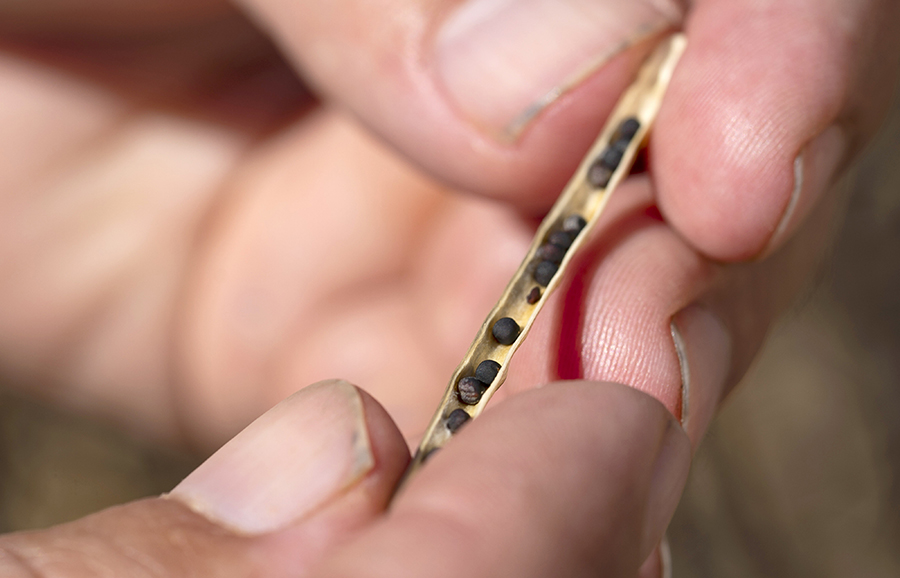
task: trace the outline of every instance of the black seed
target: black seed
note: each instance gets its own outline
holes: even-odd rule
[[[558,264],[562,262],[566,252],[565,248],[555,244],[548,243],[543,245],[537,250],[536,255],[540,260],[544,260],[556,263]]]
[[[636,118],[633,117],[625,119],[619,126],[612,140],[625,140],[630,141],[637,133],[640,127],[640,123]]]
[[[492,327],[492,333],[497,342],[504,345],[509,345],[515,342],[520,332],[520,327],[514,320],[508,317],[505,317],[498,320]]]
[[[482,382],[488,385],[492,384],[496,377],[501,367],[501,366],[498,362],[491,360],[485,360],[478,365],[475,371],[475,377]]]
[[[548,236],[548,242],[564,249],[568,249],[574,241],[575,235],[571,233],[563,231],[555,231]]]
[[[535,269],[533,276],[534,280],[541,286],[547,286],[550,282],[558,270],[557,264],[547,261],[542,261]]]
[[[534,287],[529,293],[526,298],[527,302],[532,305],[538,302],[542,295],[540,288]]]
[[[457,408],[449,414],[446,420],[446,426],[451,433],[455,433],[458,429],[470,419],[469,415],[464,409]]]
[[[585,219],[579,215],[575,214],[569,216],[563,221],[562,228],[563,231],[568,233],[577,235],[586,225],[587,223]]]
[[[617,152],[623,155],[626,150],[630,144],[631,141],[627,139],[619,139],[611,143],[609,149]]]
[[[595,161],[589,169],[587,175],[588,182],[595,188],[602,188],[607,186],[612,175],[612,171],[603,164],[601,159],[596,161]]]
[[[623,152],[615,148],[607,148],[602,152],[600,159],[600,163],[611,171],[614,171],[619,165],[623,156]]]
[[[474,377],[464,377],[458,382],[457,389],[460,401],[468,405],[474,405],[480,400],[484,392],[487,388],[486,384],[482,382]]]

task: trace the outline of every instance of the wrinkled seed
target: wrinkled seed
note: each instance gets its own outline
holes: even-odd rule
[[[541,289],[538,287],[534,287],[529,293],[526,298],[527,303],[532,305],[537,303],[540,299],[542,295]]]
[[[473,405],[478,403],[487,387],[484,383],[474,377],[464,377],[458,382],[457,389],[460,401],[468,405]]]

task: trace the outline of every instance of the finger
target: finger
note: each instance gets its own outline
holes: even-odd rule
[[[626,386],[572,381],[533,391],[494,407],[480,419],[468,426],[403,489],[385,520],[328,559],[313,575],[334,577],[419,576],[525,577],[550,576],[634,576],[640,564],[659,540],[680,496],[689,466],[690,445],[680,427],[657,401]]]
[[[375,4],[362,0],[292,2],[284,0],[243,0],[242,5],[277,38],[291,58],[320,91],[353,110],[366,123],[415,160],[462,189],[487,192],[529,208],[545,209],[570,175],[656,35],[680,22],[682,11],[677,0],[531,0],[515,2],[488,0],[392,0]]]
[[[269,411],[223,447],[165,497],[149,499],[113,508],[71,523],[41,531],[0,536],[0,575],[9,576],[75,577],[80,576],[295,576],[336,543],[381,512],[409,458],[405,444],[385,412],[374,400],[345,382],[325,382],[306,388]]]
[[[674,76],[659,117],[651,146],[653,173],[663,214],[693,245],[714,258],[724,260],[745,259],[771,252],[789,238],[852,157],[873,133],[885,111],[896,82],[900,38],[893,32],[900,21],[900,5],[889,0],[793,0],[765,4],[751,0],[700,0],[695,2],[686,26],[690,43]]]
[[[575,260],[559,291],[551,297],[510,368],[508,379],[498,393],[500,399],[556,379],[588,379],[626,383],[654,396],[682,420],[695,447],[699,443],[723,397],[739,382],[771,327],[800,291],[809,285],[826,250],[838,197],[829,195],[793,242],[763,263],[724,266],[701,255],[663,221],[655,210],[649,179],[633,177],[610,202],[607,224]]]

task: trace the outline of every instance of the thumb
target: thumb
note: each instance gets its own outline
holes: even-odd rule
[[[529,207],[545,209],[572,172],[651,43],[644,42],[679,23],[683,15],[680,0],[433,0],[306,0],[241,0],[241,4],[272,34],[319,92],[347,107],[374,130],[430,171],[462,188],[488,193]]]
[[[383,510],[409,458],[402,436],[376,401],[345,382],[331,381],[309,386],[266,413],[224,446],[167,495],[115,507],[71,523],[39,531],[0,536],[0,575],[6,577],[155,576],[295,576],[335,544]]]

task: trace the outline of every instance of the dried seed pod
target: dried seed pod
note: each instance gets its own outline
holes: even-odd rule
[[[450,413],[446,421],[446,426],[451,433],[456,433],[470,418],[469,414],[464,410],[460,408],[457,408]]]
[[[489,386],[492,384],[501,368],[500,364],[493,360],[485,360],[478,365],[475,371],[475,376],[476,378]]]
[[[500,319],[493,325],[492,332],[493,336],[497,342],[503,345],[510,345],[515,342],[520,332],[520,326],[511,318],[505,317]]]
[[[512,356],[520,345],[546,300],[545,296],[559,284],[562,263],[570,264],[569,253],[577,250],[597,223],[610,195],[629,172],[648,131],[659,110],[665,90],[686,44],[684,34],[675,34],[662,41],[639,70],[636,80],[625,92],[611,114],[608,122],[568,185],[540,226],[527,255],[497,304],[491,312],[455,374],[407,472],[407,478],[422,464],[425,457],[452,437],[449,427],[449,419],[459,409],[472,418],[477,417],[487,404],[491,394],[501,385]],[[469,374],[479,360],[494,360],[500,367],[486,390],[486,382]],[[549,243],[563,249],[566,255],[559,264],[540,255],[549,256],[543,246]],[[534,287],[538,276],[546,288]],[[541,275],[535,275],[540,267]]]
[[[474,377],[464,377],[459,382],[457,386],[458,395],[461,402],[467,405],[473,405],[479,402],[487,387],[487,385]]]

